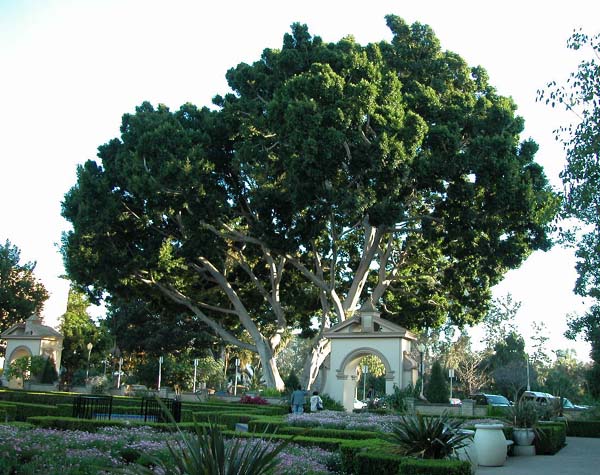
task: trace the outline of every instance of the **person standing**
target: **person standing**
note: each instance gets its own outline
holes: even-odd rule
[[[302,390],[300,385],[297,389],[292,392],[290,401],[292,408],[292,413],[299,414],[303,413],[303,408],[305,397],[305,391]]]
[[[313,394],[310,399],[310,408],[311,412],[316,412],[323,409],[323,402],[320,396],[319,395],[318,391],[314,391]]]

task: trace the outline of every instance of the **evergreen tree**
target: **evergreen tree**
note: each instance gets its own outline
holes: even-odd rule
[[[449,399],[449,388],[441,365],[439,361],[435,361],[432,366],[431,370],[431,374],[429,379],[429,383],[426,387],[425,391],[425,395],[428,400],[433,403],[448,403]]]

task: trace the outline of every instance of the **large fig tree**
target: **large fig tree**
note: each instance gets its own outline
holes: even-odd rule
[[[370,299],[387,317],[409,328],[435,327],[448,319],[459,325],[477,323],[485,314],[492,286],[534,250],[549,248],[548,229],[558,203],[534,157],[537,147],[532,141],[520,141],[523,124],[511,99],[497,95],[482,68],[471,68],[456,54],[443,51],[430,28],[391,16],[386,18],[394,36],[391,43],[359,45],[351,37],[329,44],[309,34],[306,26],[295,24],[280,50],[266,49],[255,64],[240,64],[226,74],[232,93],[215,97],[216,110],[185,105],[177,112],[145,103],[122,119],[121,137],[99,147],[99,161],[89,161],[79,168],[77,184],[65,196],[63,214],[74,227],[64,238],[63,251],[69,276],[94,295],[142,296],[157,292],[182,308],[225,341],[258,353],[268,384],[282,387],[275,356],[290,330],[298,329],[313,343],[305,364],[304,383],[310,386],[329,348],[322,331],[349,316],[362,302]]]

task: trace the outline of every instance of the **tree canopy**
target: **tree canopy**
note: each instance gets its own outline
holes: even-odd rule
[[[88,161],[78,169],[77,184],[64,196],[63,215],[74,227],[64,237],[62,249],[68,274],[94,297],[162,295],[228,343],[259,353],[268,384],[282,386],[274,355],[288,331],[295,328],[312,340],[312,351],[305,364],[303,379],[309,383],[327,352],[323,329],[346,318],[368,298],[389,318],[409,328],[438,326],[448,319],[459,325],[477,323],[486,312],[491,289],[510,268],[517,267],[533,250],[549,248],[548,227],[556,211],[557,197],[550,189],[541,167],[533,161],[537,146],[532,140],[520,141],[523,124],[511,99],[497,95],[482,67],[470,67],[455,53],[443,51],[430,27],[388,15],[387,22],[394,36],[393,41],[359,45],[351,36],[332,44],[310,35],[306,26],[294,23],[280,50],[266,49],[255,64],[241,63],[226,73],[232,92],[214,99],[216,110],[185,104],[177,112],[145,103],[122,119],[121,136],[99,147],[99,161]]]
[[[0,333],[14,324],[21,322],[33,314],[39,314],[42,310],[45,302],[48,298],[48,294],[43,284],[35,277],[34,273],[36,262],[29,262],[22,264],[20,260],[20,249],[7,240],[5,244],[0,246]]]
[[[553,81],[547,84],[546,88],[538,91],[538,99],[554,107],[560,107],[572,112],[574,122],[561,127],[555,131],[557,140],[565,147],[567,163],[561,175],[566,191],[563,209],[564,216],[578,218],[585,226],[585,230],[577,242],[577,270],[578,276],[574,290],[578,295],[591,297],[595,302],[587,314],[570,319],[567,336],[572,338],[581,333],[592,346],[591,356],[595,363],[590,376],[590,382],[595,396],[600,396],[600,387],[598,375],[600,375],[600,34],[591,36],[577,29],[567,41],[567,47],[575,51],[582,50],[586,57],[579,64],[576,70],[571,73],[564,85]]]

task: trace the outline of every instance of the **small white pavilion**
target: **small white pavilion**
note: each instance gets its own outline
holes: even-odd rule
[[[326,393],[334,399],[342,402],[345,408],[350,411],[353,409],[359,375],[358,365],[361,358],[368,355],[376,355],[385,366],[386,394],[394,393],[394,386],[401,388],[415,384],[417,379],[417,362],[410,356],[412,342],[416,341],[416,336],[404,328],[380,317],[380,313],[376,311],[371,303],[367,301],[356,315],[333,327],[323,334],[330,340],[331,351],[320,370],[322,392]]]
[[[38,315],[33,315],[24,322],[16,324],[0,334],[0,338],[7,342],[4,364],[4,374],[11,363],[18,358],[25,356],[43,356],[47,358],[53,357],[56,369],[59,374],[62,352],[63,335],[52,328],[43,324],[43,320]],[[2,381],[10,387],[15,385],[15,381],[7,381],[3,374]],[[19,387],[23,382],[18,383]]]

